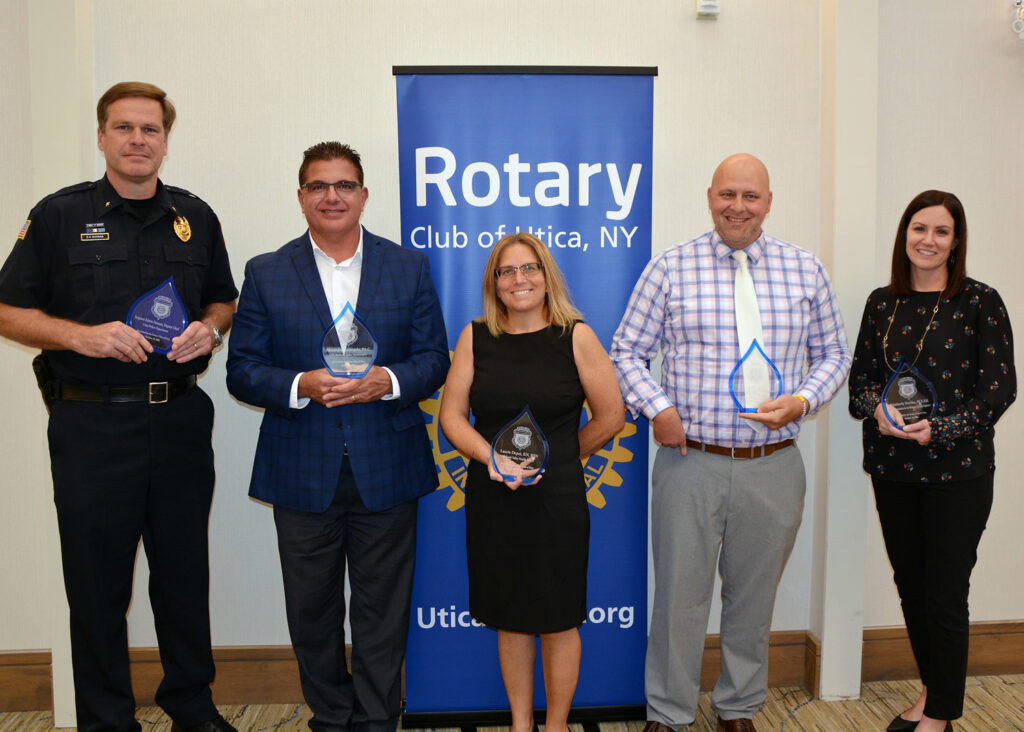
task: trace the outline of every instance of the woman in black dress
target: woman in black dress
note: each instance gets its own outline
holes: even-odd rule
[[[623,403],[610,360],[592,329],[582,323],[548,248],[535,236],[520,232],[502,238],[491,251],[483,278],[483,316],[465,327],[458,340],[440,406],[440,424],[449,441],[470,460],[466,485],[467,551],[471,614],[477,621],[497,630],[499,662],[513,717],[513,732],[530,732],[532,724],[536,638],[539,634],[547,702],[546,728],[556,732],[567,729],[567,719],[578,676],[581,650],[578,626],[585,620],[589,514],[581,461],[599,449],[624,425]],[[547,466],[492,463],[491,441],[528,406],[549,445]],[[584,398],[592,413],[586,425],[579,427]]]
[[[966,276],[967,230],[963,207],[955,195],[930,189],[914,197],[901,218],[893,249],[891,283],[869,295],[857,340],[849,384],[851,415],[863,420],[864,470],[871,475],[884,541],[893,570],[908,633],[924,688],[914,706],[895,718],[887,730],[952,730],[951,721],[962,715],[967,663],[969,620],[968,601],[969,579],[992,503],[994,465],[993,426],[1016,397],[1012,334],[1007,312],[997,291]],[[883,410],[882,393],[903,359],[935,388],[935,415],[906,424],[897,409]]]

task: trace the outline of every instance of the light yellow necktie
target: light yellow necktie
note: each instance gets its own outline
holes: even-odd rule
[[[752,278],[747,265],[748,258],[745,251],[739,250],[731,254],[738,263],[736,271],[734,289],[734,306],[740,356],[746,354],[755,338],[763,350],[765,346],[761,320]],[[742,367],[743,379],[743,403],[745,407],[755,408],[770,398],[768,365],[763,356],[755,349],[750,357],[745,360]],[[752,420],[749,425],[756,431],[763,429],[763,425]]]

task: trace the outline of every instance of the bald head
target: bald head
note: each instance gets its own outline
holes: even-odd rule
[[[768,170],[762,161],[755,156],[745,153],[737,153],[724,159],[715,170],[712,181],[712,186],[723,177],[744,175],[758,180],[766,191],[770,190],[770,186]]]
[[[708,190],[708,200],[716,231],[726,244],[735,249],[743,249],[760,236],[763,220],[770,210],[772,198],[767,168],[759,159],[749,154],[742,153],[729,156],[719,164],[714,173],[711,185]]]

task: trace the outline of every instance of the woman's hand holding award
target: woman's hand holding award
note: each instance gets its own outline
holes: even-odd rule
[[[891,424],[898,430],[903,431],[903,426],[933,417],[937,408],[937,395],[933,385],[918,372],[905,358],[901,358],[892,376],[884,388],[882,395],[882,411]],[[902,419],[902,425],[895,420],[894,415],[897,411]]]
[[[491,467],[504,481],[512,483],[518,480],[521,484],[528,485],[537,481],[547,464],[549,455],[549,449],[546,437],[534,419],[530,409],[527,405],[517,417],[498,432],[491,444]]]

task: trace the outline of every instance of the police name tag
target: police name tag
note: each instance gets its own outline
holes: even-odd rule
[[[110,240],[110,234],[106,231],[105,224],[101,222],[95,223],[87,223],[85,226],[85,231],[80,234],[80,240],[85,241]]]

